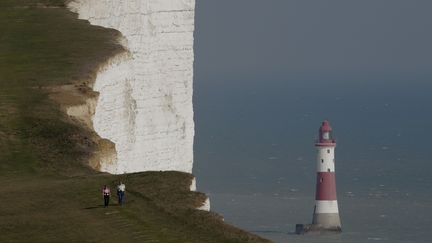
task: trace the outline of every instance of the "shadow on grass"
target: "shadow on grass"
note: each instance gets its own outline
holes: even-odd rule
[[[96,205],[98,206],[94,206],[83,208],[84,209],[89,210],[94,209],[105,208],[105,206],[103,205]],[[111,204],[107,207],[106,208],[114,207],[118,207],[121,205],[117,204]]]

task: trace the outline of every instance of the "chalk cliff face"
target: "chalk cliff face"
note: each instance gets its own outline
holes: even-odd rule
[[[99,168],[110,173],[123,173],[143,171],[176,170],[191,173],[193,160],[193,145],[194,129],[192,100],[194,8],[196,0],[76,0],[68,4],[70,8],[78,13],[80,18],[89,20],[93,24],[119,30],[125,38],[121,41],[128,51],[115,57],[99,72],[93,88],[100,93],[93,118],[93,127],[100,137],[110,140],[115,144],[116,158],[107,158],[100,162]]]

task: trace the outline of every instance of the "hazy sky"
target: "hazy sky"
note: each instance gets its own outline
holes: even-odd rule
[[[248,79],[277,78],[291,79],[342,78],[358,75],[410,76],[414,75],[426,77],[430,77],[432,72],[432,1],[400,0],[340,0],[336,1],[286,0],[197,0],[195,45],[196,55],[196,82],[205,82],[211,79],[221,79],[233,77]]]

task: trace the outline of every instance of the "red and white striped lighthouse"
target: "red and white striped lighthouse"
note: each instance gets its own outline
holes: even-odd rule
[[[312,225],[318,228],[339,231],[341,230],[341,224],[339,215],[336,190],[335,171],[335,154],[334,154],[336,143],[332,138],[332,129],[328,121],[324,120],[319,130],[319,137],[315,145],[318,151],[317,162],[317,171],[316,194],[316,200],[313,217]]]

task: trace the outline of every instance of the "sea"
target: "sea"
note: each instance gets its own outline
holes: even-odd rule
[[[226,222],[278,243],[293,242],[432,242],[432,62],[431,1],[381,0],[348,1],[278,0],[267,1],[257,0],[197,1],[195,41],[194,108],[195,116],[194,173],[197,178],[197,189],[210,196],[211,210],[222,215]],[[314,145],[321,122],[326,119],[330,121],[337,144],[335,152],[337,195],[342,226],[342,234],[294,235],[295,225],[311,223],[315,198],[316,163],[317,151]]]
[[[198,180],[198,190],[208,194],[211,201],[211,210],[223,215],[226,222],[277,242],[432,242],[432,152],[431,148],[432,128],[431,96],[432,83],[427,80],[406,81],[404,76],[400,80],[344,81],[301,80],[297,81],[283,80],[268,82],[249,82],[240,80],[216,81],[195,85],[195,109],[196,131],[194,172]],[[337,145],[335,152],[336,166],[337,193],[343,233],[339,234],[294,235],[295,224],[311,223],[314,204],[317,150],[314,145],[320,123],[327,118],[332,125]]]

